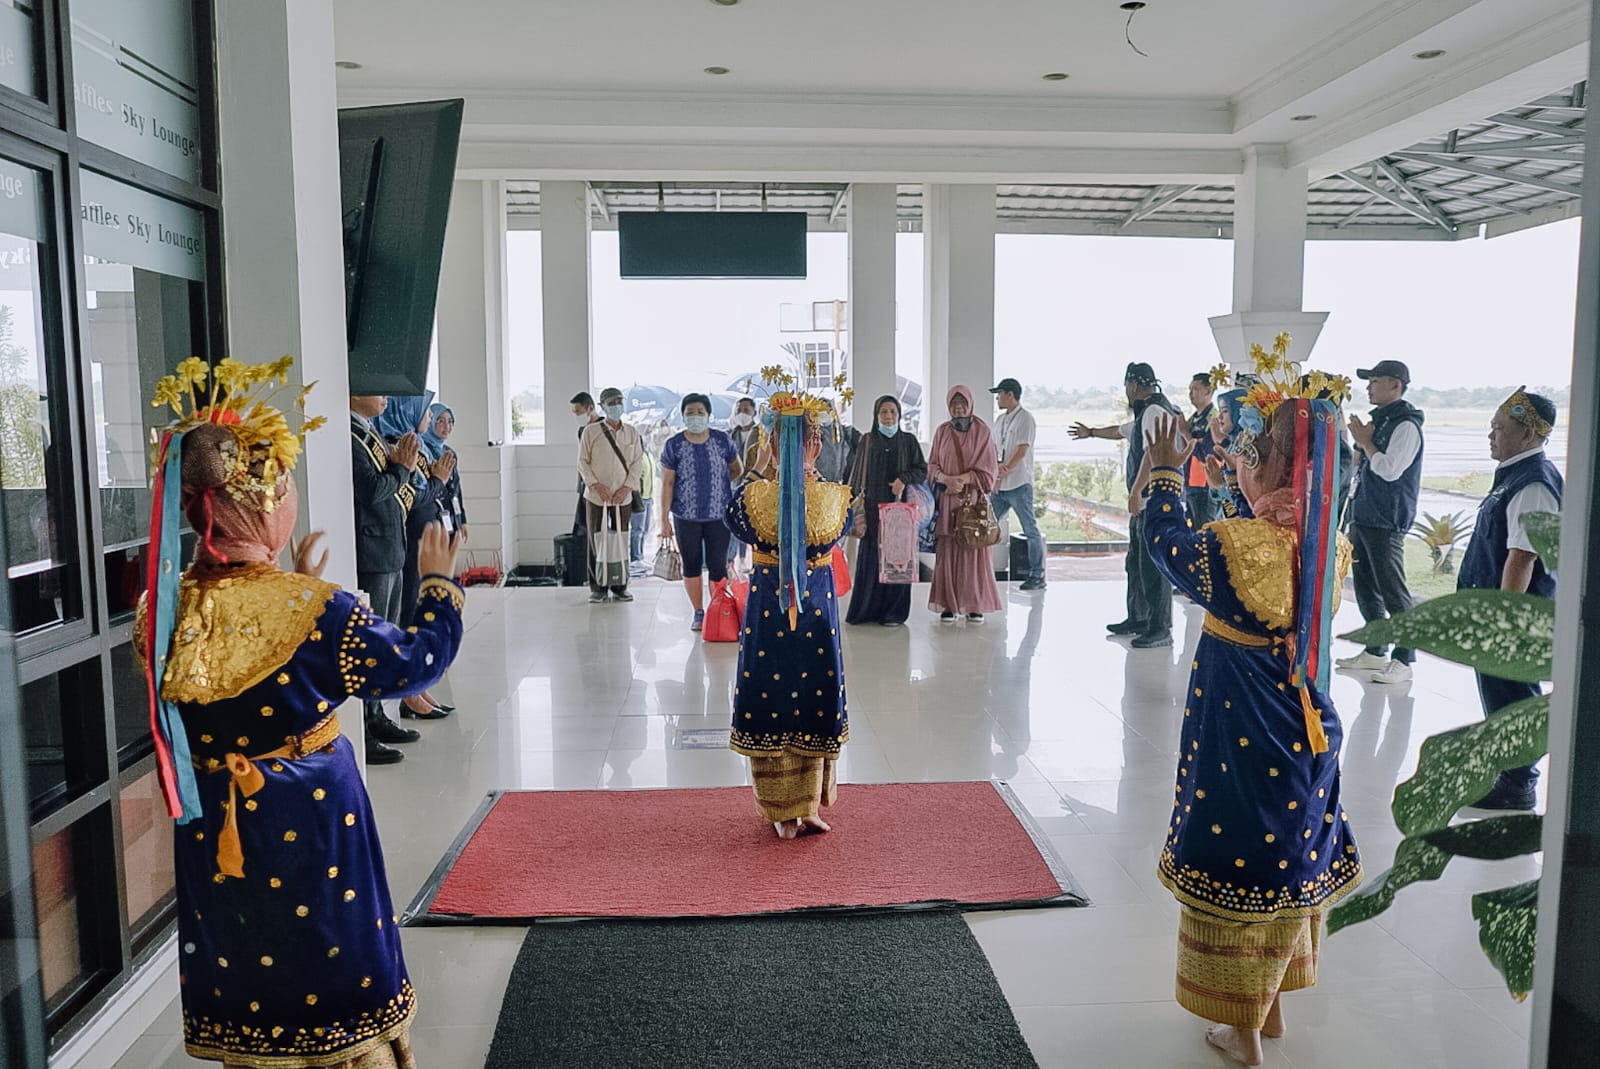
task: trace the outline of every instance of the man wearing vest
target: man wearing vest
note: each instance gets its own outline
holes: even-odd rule
[[[1404,575],[1404,541],[1416,519],[1423,455],[1423,413],[1402,398],[1411,381],[1406,364],[1386,358],[1369,369],[1358,369],[1357,375],[1368,382],[1368,399],[1373,405],[1370,424],[1352,414],[1348,427],[1359,455],[1347,533],[1353,548],[1353,578],[1358,605],[1365,621],[1382,620],[1413,606]],[[1390,658],[1385,647],[1369,646],[1358,655],[1338,660],[1337,667],[1362,673],[1377,683],[1404,683],[1411,680],[1415,651],[1397,646]]]
[[[1458,589],[1501,589],[1554,598],[1557,579],[1546,570],[1521,522],[1530,513],[1559,512],[1564,478],[1546,456],[1544,448],[1556,418],[1556,405],[1544,397],[1519,388],[1496,412],[1490,421],[1490,455],[1498,464],[1491,490],[1479,507],[1474,528],[1458,574]],[[1475,806],[1495,810],[1533,810],[1538,770],[1532,766],[1501,772],[1493,789]],[[1491,716],[1513,703],[1539,695],[1538,685],[1477,674],[1477,682],[1485,716]]]
[[[1193,527],[1198,528],[1218,517],[1206,475],[1205,461],[1212,453],[1214,444],[1210,430],[1210,422],[1215,411],[1213,400],[1214,392],[1210,372],[1201,372],[1193,376],[1188,388],[1189,398],[1196,411],[1189,419],[1188,437],[1194,444],[1194,450],[1188,463],[1187,484],[1184,499],[1189,521]]]
[[[408,432],[392,447],[386,444],[370,422],[385,410],[387,399],[383,396],[351,396],[350,400],[357,570],[358,587],[368,595],[371,611],[389,622],[401,620],[403,573],[406,556],[406,516],[414,497],[410,476],[421,450],[417,435]],[[369,765],[390,764],[402,761],[404,754],[386,744],[416,741],[421,733],[398,725],[388,718],[380,701],[365,701],[364,708],[366,759]]]
[[[1124,479],[1129,491],[1130,539],[1125,566],[1128,577],[1126,619],[1106,626],[1113,635],[1134,635],[1131,646],[1141,649],[1171,646],[1172,586],[1152,561],[1143,537],[1142,505],[1148,489],[1149,471],[1145,450],[1146,415],[1153,410],[1160,409],[1182,418],[1178,408],[1163,395],[1151,364],[1136,361],[1126,367],[1124,389],[1132,411],[1132,419],[1121,424],[1092,428],[1080,422],[1071,427],[1073,438],[1125,438],[1129,444]]]

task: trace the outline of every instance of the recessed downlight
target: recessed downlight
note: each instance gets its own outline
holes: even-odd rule
[[[334,65],[337,69],[346,70],[357,70],[362,69],[362,64],[358,62],[343,60],[336,60]]]
[[[722,66],[709,66],[704,69],[704,73],[714,76],[720,76],[730,74],[730,68]]]
[[[742,1],[740,0],[710,0],[711,3],[718,6],[729,7],[735,6]]]
[[[1291,121],[1298,122],[1306,122],[1314,120],[1318,118],[1318,116],[1314,114],[1299,114],[1291,117]]]
[[[1041,75],[1042,79],[1046,81],[1057,82],[1066,80],[1071,76],[1063,72],[1052,72]]]
[[[1446,51],[1442,49],[1426,49],[1413,54],[1413,58],[1420,60],[1431,60],[1439,58],[1445,55]]]

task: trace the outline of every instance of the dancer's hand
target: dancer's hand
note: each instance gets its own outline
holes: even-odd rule
[[[454,576],[457,554],[460,543],[460,534],[452,537],[447,533],[442,523],[434,522],[425,527],[419,543],[418,560],[418,571],[424,575]]]
[[[325,548],[318,557],[313,554],[325,536],[322,531],[312,531],[293,548],[294,569],[296,573],[316,578],[320,578],[328,562],[329,554]]]
[[[1152,467],[1181,468],[1193,452],[1193,443],[1185,435],[1181,421],[1166,412],[1158,412],[1152,417],[1147,434],[1147,451]]]

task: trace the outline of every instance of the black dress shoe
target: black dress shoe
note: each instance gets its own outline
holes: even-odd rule
[[[456,711],[456,707],[452,705],[444,703],[435,703],[434,708],[447,714],[452,713]]]
[[[1470,808],[1499,811],[1533,811],[1536,807],[1537,801],[1535,789],[1531,787],[1517,787],[1509,786],[1503,781],[1498,781],[1488,794],[1472,804]]]
[[[445,718],[453,711],[453,707],[436,706],[424,712],[415,711],[402,703],[400,714],[402,718],[412,718],[422,720],[436,720]]]
[[[422,736],[418,731],[398,726],[385,717],[370,719],[366,725],[368,738],[383,743],[393,744],[415,742]]]
[[[1106,625],[1107,631],[1112,634],[1121,636],[1136,635],[1140,633],[1142,629],[1139,625],[1129,620],[1125,620],[1120,622]]]
[[[398,763],[403,760],[405,755],[402,751],[386,745],[373,738],[369,734],[366,740],[366,762],[370,765],[385,765]]]

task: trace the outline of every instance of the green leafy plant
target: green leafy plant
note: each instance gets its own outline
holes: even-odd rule
[[[1428,547],[1435,572],[1449,574],[1454,572],[1453,558],[1457,546],[1465,542],[1470,534],[1470,528],[1465,525],[1465,512],[1459,512],[1437,517],[1427,513],[1414,524],[1411,534]]]
[[[1396,788],[1391,811],[1404,839],[1397,848],[1393,865],[1329,913],[1329,933],[1377,916],[1389,907],[1398,891],[1413,883],[1439,879],[1452,857],[1499,861],[1540,850],[1542,816],[1518,814],[1451,823],[1458,812],[1490,791],[1499,772],[1533,764],[1548,751],[1549,697],[1542,695],[1513,704],[1481,722],[1430,737],[1422,744],[1416,774]],[[1368,645],[1396,644],[1416,648],[1502,678],[1535,683],[1551,679],[1555,615],[1553,599],[1500,590],[1463,590],[1421,604],[1390,619],[1375,622],[1344,637]],[[1471,911],[1479,926],[1479,945],[1519,1001],[1532,989],[1538,886],[1538,880],[1473,895]],[[1558,516],[1542,512],[1525,518],[1524,527],[1547,570],[1558,569]]]

